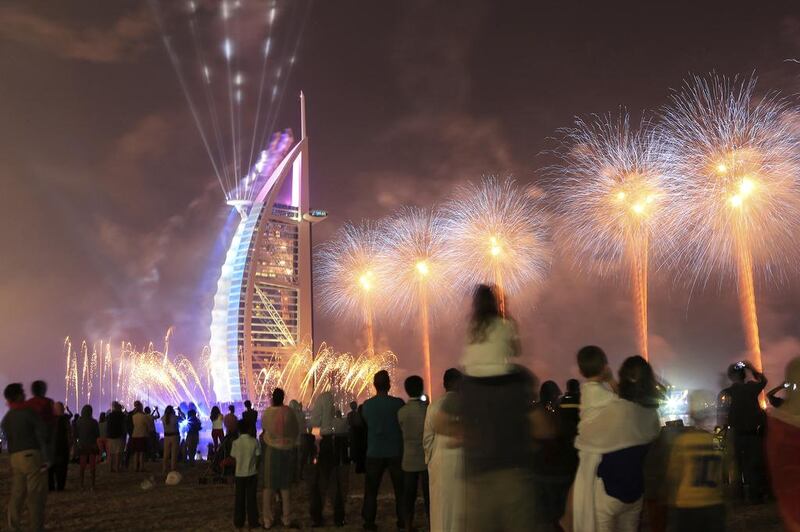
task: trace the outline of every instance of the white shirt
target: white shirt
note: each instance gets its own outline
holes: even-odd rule
[[[230,456],[236,460],[235,477],[249,477],[257,474],[257,458],[260,454],[260,445],[258,441],[250,435],[245,433],[240,435],[232,444]]]
[[[516,348],[517,340],[516,327],[512,321],[500,318],[496,318],[486,328],[484,341],[477,343],[470,343],[465,347],[461,361],[465,373],[470,376],[479,377],[497,376],[510,373],[511,369],[510,359],[518,355]]]

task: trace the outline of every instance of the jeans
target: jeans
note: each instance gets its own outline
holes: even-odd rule
[[[247,520],[250,527],[255,528],[259,527],[259,517],[257,501],[257,496],[258,475],[253,475],[248,477],[235,477],[235,497],[234,526],[237,528],[243,528],[245,521],[245,512],[247,515]]]
[[[371,526],[375,525],[377,510],[377,497],[384,472],[388,469],[394,491],[397,522],[398,528],[405,528],[402,499],[403,485],[403,474],[401,466],[401,456],[384,458],[367,457],[365,463],[365,491],[362,515],[365,525]]]
[[[404,510],[404,520],[407,527],[412,527],[417,497],[417,489],[420,481],[422,485],[422,492],[425,508],[425,520],[426,528],[429,521],[430,508],[429,476],[427,470],[421,471],[409,472],[405,471],[403,482],[404,488],[403,492]]]
[[[47,493],[45,481],[45,472],[41,469],[43,462],[41,453],[37,450],[26,450],[10,454],[11,476],[11,490],[8,508],[8,524],[10,530],[22,530],[21,519],[23,505],[27,506],[28,511],[29,529],[37,532],[43,530],[44,520],[44,511]]]

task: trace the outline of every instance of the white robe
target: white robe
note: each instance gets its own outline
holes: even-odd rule
[[[578,428],[579,432],[574,445],[579,451],[580,462],[573,486],[573,531],[578,532],[594,532],[596,528],[595,523],[595,502],[594,493],[598,467],[604,454],[652,442],[659,435],[660,423],[657,410],[643,407],[624,399],[616,399],[599,409],[597,413],[588,420],[581,419]]]
[[[424,425],[423,443],[429,476],[430,500],[430,516],[431,532],[459,532],[463,529],[465,488],[464,481],[464,463],[463,448],[454,445],[452,437],[436,433],[433,429],[433,419],[440,409],[443,401],[448,394],[453,392],[449,392],[444,396],[433,402],[428,409]]]

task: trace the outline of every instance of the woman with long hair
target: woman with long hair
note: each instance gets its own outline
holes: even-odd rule
[[[215,451],[217,450],[224,437],[224,432],[223,427],[224,419],[219,407],[216,405],[212,407],[209,416],[212,423],[212,429],[211,434],[214,450]]]
[[[175,471],[177,468],[177,461],[179,445],[179,421],[172,405],[167,405],[161,418],[164,436],[164,445],[162,463],[162,473],[166,474],[169,471]],[[169,470],[167,470],[167,464],[169,464]]]
[[[515,323],[508,316],[501,311],[495,287],[481,284],[477,286],[473,295],[471,319],[469,325],[467,343],[463,353],[461,363],[466,375],[474,377],[485,377],[502,375],[510,373],[512,369],[510,359],[519,355],[520,351],[519,342]]]

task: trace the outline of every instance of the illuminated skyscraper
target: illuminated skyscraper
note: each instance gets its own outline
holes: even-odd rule
[[[249,174],[238,185],[247,192],[233,194],[229,203],[239,211],[241,219],[230,244],[217,286],[212,313],[210,349],[214,389],[217,401],[238,401],[256,398],[255,379],[261,369],[286,360],[300,343],[313,341],[312,317],[311,238],[310,225],[316,216],[309,209],[308,139],[305,133],[305,103],[301,92],[301,139],[295,144],[290,130],[275,136]]]

